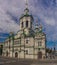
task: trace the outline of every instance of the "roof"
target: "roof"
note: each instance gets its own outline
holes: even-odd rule
[[[23,11],[26,11],[26,9],[29,13],[29,9],[27,8]]]
[[[19,18],[22,19],[24,17],[31,17],[33,20],[33,16],[28,14],[24,14]]]

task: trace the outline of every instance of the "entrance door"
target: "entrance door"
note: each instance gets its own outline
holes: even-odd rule
[[[38,59],[42,59],[42,52],[38,52]]]
[[[16,59],[18,57],[18,53],[16,51],[15,55]]]

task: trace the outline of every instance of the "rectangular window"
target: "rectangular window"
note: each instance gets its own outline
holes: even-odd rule
[[[41,41],[38,41],[38,46],[42,46],[42,45]]]
[[[26,44],[28,44],[28,40],[26,40]]]
[[[25,50],[25,53],[28,54],[28,50]]]
[[[30,43],[29,42],[29,38],[26,39],[26,44]]]

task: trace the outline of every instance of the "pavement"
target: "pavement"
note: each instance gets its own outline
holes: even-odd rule
[[[26,60],[22,59],[12,58],[4,57],[0,56],[0,65],[57,65],[57,59],[51,59],[39,60],[30,60],[24,59]]]

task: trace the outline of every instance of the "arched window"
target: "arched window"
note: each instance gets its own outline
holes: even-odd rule
[[[18,57],[18,53],[16,51],[15,56],[16,57]]]
[[[28,27],[28,21],[26,21],[26,27]]]
[[[23,28],[23,27],[23,21],[21,25],[22,25],[21,27]]]

